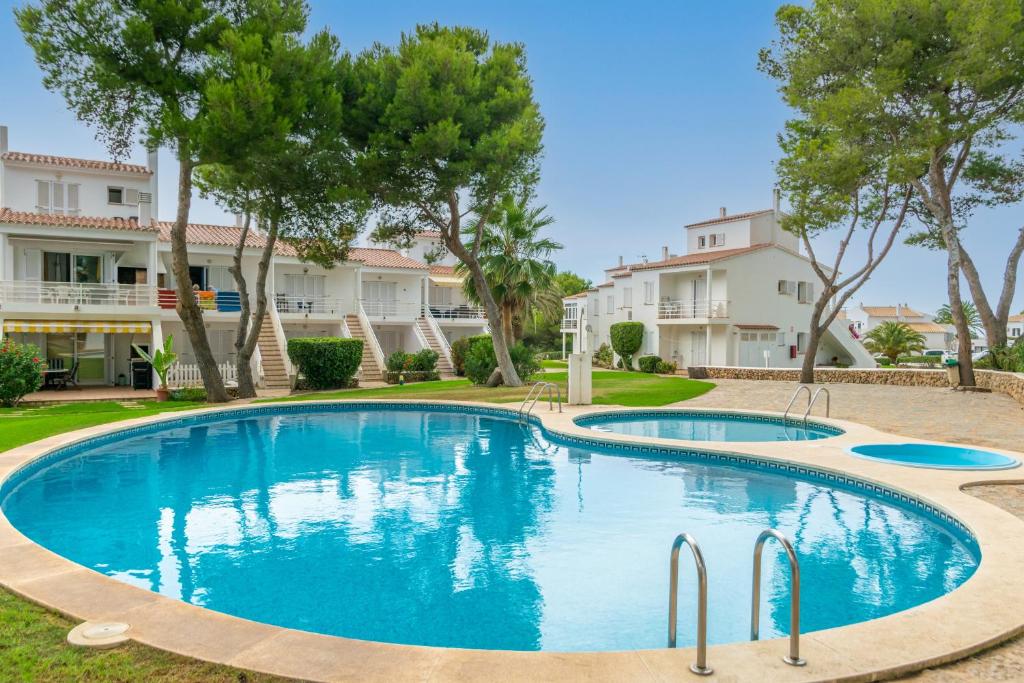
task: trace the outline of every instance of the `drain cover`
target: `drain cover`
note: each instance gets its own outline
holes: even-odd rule
[[[83,622],[70,631],[67,637],[68,642],[72,645],[101,649],[113,648],[130,640],[125,634],[130,628],[128,624],[117,622]]]

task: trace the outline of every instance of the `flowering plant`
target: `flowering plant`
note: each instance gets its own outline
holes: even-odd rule
[[[43,371],[47,365],[41,357],[39,349],[33,345],[16,343],[9,338],[0,340],[0,405],[8,407],[16,406],[24,396],[39,389],[43,383]]]

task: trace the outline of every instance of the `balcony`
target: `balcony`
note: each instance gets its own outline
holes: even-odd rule
[[[728,302],[724,300],[699,301],[685,300],[671,300],[658,302],[658,320],[690,320],[723,319],[728,317]]]
[[[31,308],[42,311],[74,310],[79,311],[93,309],[98,313],[114,309],[157,307],[157,290],[155,286],[145,285],[106,283],[81,283],[34,281],[2,281],[0,285],[0,304],[7,310],[19,310]]]
[[[372,320],[396,319],[411,320],[421,317],[423,309],[420,303],[394,300],[372,300],[362,299],[361,304],[366,316]]]
[[[341,317],[346,313],[341,306],[341,301],[336,298],[322,295],[312,296],[304,296],[276,293],[274,297],[274,302],[279,314],[290,317],[298,316],[303,317]]]
[[[197,291],[195,296],[201,311],[211,311],[231,313],[236,313],[241,311],[240,293],[232,291]],[[162,309],[175,310],[178,300],[176,289],[158,289],[157,294],[158,305]]]
[[[481,306],[476,306],[465,304],[457,305],[435,304],[429,304],[429,311],[434,318],[440,321],[465,320],[482,320],[486,318],[485,309]]]

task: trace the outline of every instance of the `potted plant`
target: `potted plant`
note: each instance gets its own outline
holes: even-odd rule
[[[170,393],[167,383],[167,373],[169,369],[177,360],[177,356],[173,351],[173,335],[168,335],[163,349],[158,349],[151,355],[133,343],[133,347],[140,357],[150,364],[160,379],[160,386],[156,391],[158,403],[169,400]]]

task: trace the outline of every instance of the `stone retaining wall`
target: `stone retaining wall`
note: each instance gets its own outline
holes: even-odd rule
[[[946,369],[913,369],[907,368],[885,369],[864,369],[816,368],[815,373],[815,383],[847,383],[916,386],[950,387]],[[800,370],[796,368],[765,368],[710,366],[688,367],[689,377],[696,379],[727,379],[799,381]],[[976,370],[975,375],[979,387],[1006,394],[1024,405],[1024,374],[982,370]]]

